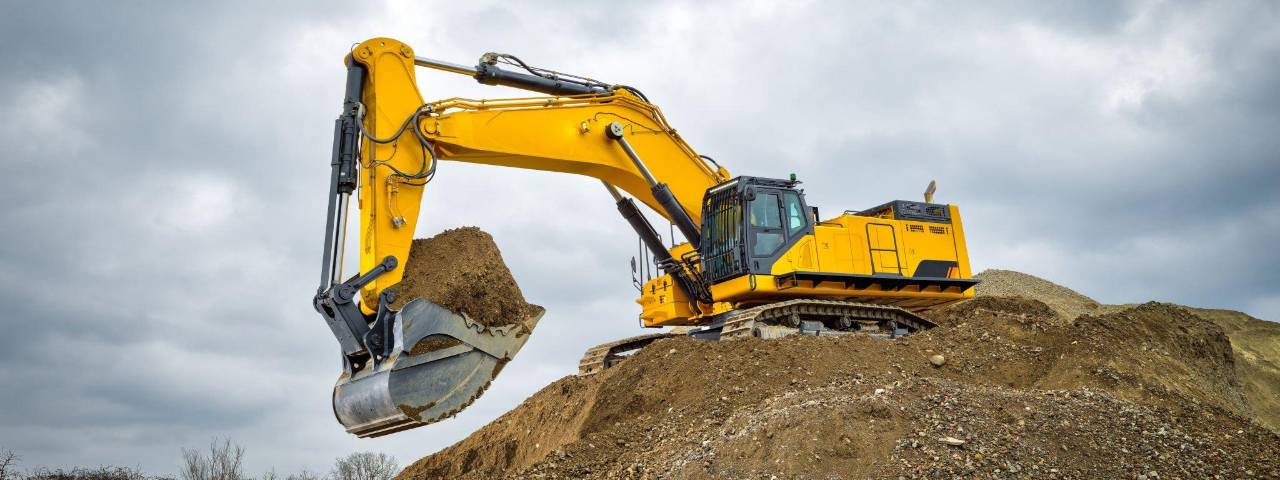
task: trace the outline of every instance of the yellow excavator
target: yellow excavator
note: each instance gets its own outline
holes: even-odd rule
[[[576,174],[599,179],[661,273],[637,280],[641,323],[646,327],[681,327],[678,334],[711,340],[757,337],[861,334],[891,338],[934,326],[919,313],[971,297],[978,280],[972,279],[958,207],[932,202],[932,182],[921,201],[897,200],[824,218],[807,202],[794,173],[785,178],[733,176],[712,158],[696,153],[637,88],[535,67],[512,55],[488,53],[474,67],[421,57],[407,44],[388,38],[375,38],[356,45],[346,57],[347,76],[343,109],[335,125],[321,282],[313,303],[341,345],[344,368],[333,391],[334,414],[347,431],[363,438],[384,435],[449,418],[479,396],[504,364],[520,350],[540,316],[503,322],[478,322],[420,298],[394,310],[392,287],[400,281],[419,215],[421,195],[444,160]],[[525,98],[423,101],[416,78],[417,66],[471,76],[482,84],[514,87],[539,94]],[[651,341],[678,333],[667,332],[614,342],[588,350],[579,367],[583,374],[596,373]],[[359,273],[343,280],[342,268],[349,203],[354,194],[360,213]],[[638,202],[662,216],[683,234],[684,242],[669,246],[643,213]],[[447,348],[417,350],[414,345],[440,339]]]

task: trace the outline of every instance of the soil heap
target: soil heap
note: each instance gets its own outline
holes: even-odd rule
[[[1280,431],[1280,323],[1260,320],[1244,313],[1227,310],[1186,307],[1193,315],[1219,326],[1229,339],[1237,377],[1243,390],[1244,400],[1252,414],[1258,421],[1273,430]],[[1134,307],[1134,305],[1113,305],[1101,304],[1072,290],[1033,276],[1009,270],[988,270],[976,275],[982,281],[977,290],[977,296],[1004,295],[1017,295],[1042,301],[1059,313],[1058,321],[1067,326],[1081,315],[1111,313]]]
[[[976,287],[976,296],[1015,296],[1039,300],[1049,306],[1064,320],[1071,320],[1083,314],[1096,314],[1103,306],[1092,299],[1068,288],[1037,277],[1016,271],[991,269],[974,276],[982,282]]]
[[[590,377],[564,377],[459,443],[416,462],[399,475],[400,480],[461,476],[465,478],[1079,478],[1280,478],[1280,423],[1250,391],[1276,383],[1250,377],[1264,370],[1241,368],[1244,355],[1257,355],[1259,367],[1276,364],[1280,329],[1235,312],[1207,311],[1157,303],[1129,306],[1096,306],[1083,315],[1064,317],[1062,300],[1088,298],[1024,274],[984,272],[1018,288],[1016,293],[1046,297],[984,296],[932,313],[939,327],[891,342],[856,336],[705,342],[683,337],[658,341],[604,372]],[[1250,339],[1241,348],[1232,335]],[[929,360],[941,354],[941,367]]]
[[[402,280],[392,288],[397,297],[391,306],[398,309],[415,298],[423,298],[487,326],[502,326],[521,322],[541,308],[527,303],[490,235],[476,227],[463,227],[444,231],[428,239],[415,239],[412,244]]]

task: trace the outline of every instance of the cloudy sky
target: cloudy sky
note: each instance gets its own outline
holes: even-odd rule
[[[22,454],[24,468],[109,464],[139,466],[149,473],[176,473],[181,448],[226,435],[246,446],[248,471],[327,470],[333,457],[357,450],[387,451],[406,463],[460,439],[554,379],[572,372],[585,347],[640,331],[627,264],[636,242],[598,182],[587,178],[447,163],[427,191],[419,236],[466,224],[492,232],[530,300],[549,310],[530,343],[481,400],[454,420],[382,439],[361,441],[345,434],[333,418],[328,398],[339,367],[337,344],[309,304],[318,275],[332,130],[343,87],[342,57],[353,43],[378,35],[404,40],[425,56],[472,64],[485,51],[510,52],[538,65],[641,87],[699,152],[714,156],[735,173],[768,176],[800,175],[811,202],[827,212],[863,208],[896,198],[915,199],[930,179],[939,181],[938,200],[961,205],[975,269],[1009,268],[1044,276],[1106,302],[1164,301],[1243,310],[1263,318],[1280,320],[1280,11],[1275,2],[1047,2],[967,4],[816,2],[722,4],[699,2],[390,2],[353,3],[6,2],[0,8],[0,114],[5,120],[0,133],[0,304],[0,445]],[[424,98],[519,96],[443,73],[419,72]]]

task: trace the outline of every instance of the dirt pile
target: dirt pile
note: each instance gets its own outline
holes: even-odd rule
[[[424,298],[487,326],[501,326],[520,322],[541,308],[527,303],[501,256],[500,252],[489,234],[475,227],[464,227],[447,230],[428,239],[416,239],[412,243],[403,278],[393,289],[396,297],[392,307],[399,308],[415,298]]]
[[[1280,431],[1280,323],[1264,321],[1240,312],[1214,309],[1191,309],[1199,316],[1209,320],[1220,326],[1230,339],[1234,355],[1237,377],[1242,384],[1246,401],[1256,418],[1273,430]]]
[[[976,288],[976,296],[1015,296],[1039,300],[1050,306],[1066,322],[1084,314],[1097,314],[1104,307],[1092,299],[1070,289],[1037,277],[1019,272],[1007,270],[989,269],[974,276],[982,281]]]
[[[1229,341],[1236,378],[1240,382],[1246,411],[1262,424],[1275,431],[1280,431],[1280,323],[1261,320],[1240,312],[1226,310],[1183,307],[1194,316],[1175,315],[1179,328],[1186,328],[1191,337],[1205,334],[1202,320],[1218,326],[1226,335]],[[975,276],[983,281],[977,289],[977,296],[1004,295],[1016,295],[1043,301],[1057,312],[1063,325],[1075,322],[1090,325],[1087,321],[1082,322],[1081,315],[1097,315],[1122,311],[1136,306],[1102,304],[1072,290],[1034,276],[1007,270],[987,270]],[[1161,322],[1158,315],[1137,324],[1132,334],[1141,334],[1152,330],[1141,326]],[[1135,352],[1117,352],[1123,356],[1138,357],[1137,362],[1149,361],[1142,353],[1153,345],[1145,345]],[[1167,371],[1153,366],[1140,373],[1154,372],[1157,377]],[[1117,360],[1110,363],[1123,366],[1123,362]],[[1223,404],[1234,404],[1229,398]],[[1107,352],[1103,357],[1115,352]]]
[[[1280,476],[1280,436],[1253,420],[1228,330],[1184,307],[1154,303],[1067,319],[1052,305],[1026,298],[982,297],[934,313],[938,328],[891,342],[860,337],[794,337],[765,341],[754,339],[718,343],[679,338],[658,341],[600,375],[560,379],[467,439],[409,466],[400,480],[448,477],[479,478],[946,478],[957,477],[1078,478],[1234,478]],[[935,354],[945,357],[941,368],[928,361]]]

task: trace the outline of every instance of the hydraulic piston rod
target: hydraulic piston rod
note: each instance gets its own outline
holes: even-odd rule
[[[674,258],[663,244],[660,236],[644,216],[636,204],[632,199],[624,197],[615,187],[606,182],[602,182],[615,200],[618,210],[639,236],[641,240],[656,259],[660,267],[674,278],[676,286],[682,290],[690,298],[710,303],[710,293],[685,270],[686,266],[681,261]]]
[[[596,93],[601,93],[607,91],[603,87],[579,82],[566,78],[550,78],[542,76],[504,70],[500,68],[495,64],[482,62],[473,67],[422,57],[414,57],[415,65],[473,77],[482,84],[508,86],[553,95],[576,95]]]
[[[649,184],[654,197],[672,221],[696,250],[700,244],[701,237],[699,229],[687,212],[681,207],[667,184],[658,182],[626,139],[624,135],[624,128],[619,122],[611,122],[606,131],[608,137],[618,142],[622,148]]]
[[[415,65],[464,75],[471,76],[475,76],[477,72],[476,68],[450,62],[421,57],[415,57],[414,60]]]

